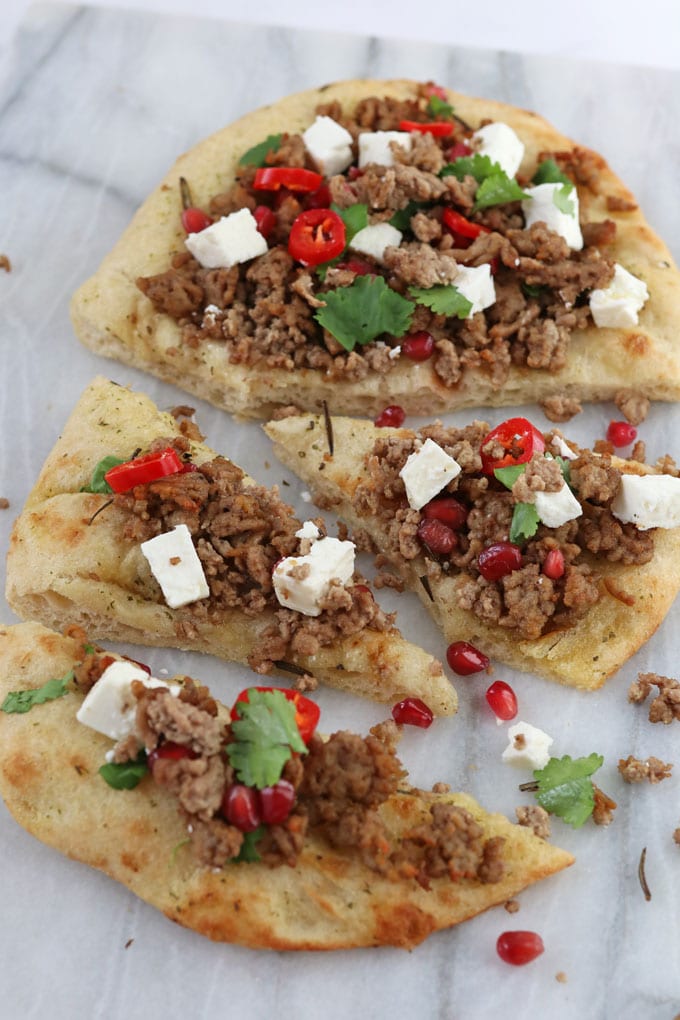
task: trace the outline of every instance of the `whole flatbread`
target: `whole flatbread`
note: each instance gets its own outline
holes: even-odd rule
[[[549,633],[534,640],[523,639],[511,630],[484,623],[475,614],[458,606],[455,594],[461,576],[429,577],[431,599],[419,579],[427,573],[424,557],[408,561],[398,558],[394,563],[409,587],[416,591],[444,634],[447,642],[465,640],[479,646],[485,653],[514,668],[532,672],[580,689],[596,689],[651,637],[665,617],[680,588],[680,527],[671,530],[657,529],[654,538],[654,558],[640,566],[589,560],[603,579],[600,600],[569,629]],[[408,429],[378,429],[371,423],[343,418],[332,418],[335,447],[334,457],[324,460],[324,470],[319,472],[325,429],[321,418],[306,415],[268,423],[265,428],[281,461],[302,478],[314,495],[323,499],[352,527],[366,530],[378,548],[388,551],[378,518],[358,515],[351,499],[359,482],[366,479],[364,460],[379,435],[414,436]],[[612,458],[612,464],[625,472],[643,474],[651,470],[638,463]],[[625,600],[615,597],[615,592],[621,593]],[[305,458],[297,456],[304,449]]]
[[[74,719],[81,696],[73,692],[18,716],[0,712],[0,792],[14,818],[34,836],[65,854],[107,873],[175,921],[215,940],[271,949],[331,949],[378,945],[413,947],[434,931],[458,923],[516,895],[522,888],[571,864],[574,858],[499,815],[488,815],[468,796],[426,794],[409,789],[392,797],[385,805],[385,815],[395,833],[416,825],[428,805],[437,799],[461,805],[473,814],[488,836],[505,836],[506,874],[499,883],[434,879],[428,892],[413,882],[391,881],[370,871],[354,859],[332,850],[318,837],[310,836],[296,867],[269,868],[259,863],[230,864],[218,871],[196,867],[186,844],[186,832],[173,797],[147,777],[131,792],[111,789],[97,773],[111,742]],[[82,655],[79,644],[33,623],[0,628],[0,704],[9,691],[39,687],[50,678],[62,676]]]
[[[109,497],[79,491],[88,483],[96,464],[108,454],[128,459],[136,449],[146,449],[154,439],[179,435],[177,420],[159,410],[149,398],[99,377],[84,391],[13,527],[7,559],[7,601],[22,619],[35,619],[57,630],[76,622],[94,637],[210,653],[229,660],[246,663],[260,633],[275,620],[271,608],[253,617],[238,609],[224,611],[217,622],[206,620],[180,634],[176,628],[182,611],[168,608],[138,544],[122,537],[126,515],[114,505],[102,509]],[[438,661],[395,631],[364,630],[321,649],[314,655],[290,655],[291,664],[332,686],[378,701],[392,703],[410,695],[422,698],[437,715],[456,712],[457,696]],[[216,456],[204,443],[193,443],[192,456],[199,463]]]
[[[82,342],[95,351],[147,371],[242,417],[269,417],[277,406],[294,404],[303,409],[320,410],[325,399],[336,413],[374,416],[388,403],[397,403],[413,414],[433,414],[467,406],[504,406],[535,402],[559,393],[588,401],[609,400],[621,389],[631,387],[655,400],[680,400],[680,275],[664,242],[650,229],[637,205],[627,212],[611,211],[606,198],[635,203],[632,195],[599,155],[590,152],[598,173],[597,192],[579,185],[581,223],[613,219],[617,226],[616,238],[606,253],[646,283],[651,295],[636,326],[628,329],[591,328],[573,332],[566,366],[557,372],[513,366],[502,389],[494,389],[484,370],[467,368],[460,383],[449,388],[436,376],[430,362],[415,364],[404,357],[386,376],[372,371],[361,380],[327,379],[321,371],[262,368],[228,363],[222,343],[207,340],[194,349],[180,345],[180,330],[172,318],[156,313],[150,301],[135,287],[136,278],[165,272],[173,252],[184,250],[178,180],[183,175],[191,185],[194,203],[205,207],[212,196],[228,188],[236,175],[239,158],[251,147],[275,132],[301,132],[313,122],[317,104],[338,100],[348,109],[367,96],[415,97],[416,82],[359,80],[342,82],[296,94],[251,113],[208,138],[181,157],[144,204],[94,276],[84,283],[73,298],[71,312],[75,331]],[[538,152],[572,150],[576,144],[535,114],[508,105],[448,92],[457,114],[475,128],[485,119],[504,121],[514,129],[526,146],[522,169],[533,168]]]

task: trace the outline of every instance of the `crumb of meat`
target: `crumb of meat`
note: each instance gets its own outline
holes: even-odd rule
[[[105,671],[115,660],[113,656],[107,655],[102,655],[96,651],[85,655],[81,663],[75,666],[73,671],[74,677],[74,683],[78,690],[85,694],[89,691]]]
[[[560,983],[567,983],[567,976],[565,972],[560,971],[555,975],[555,979]]]
[[[634,390],[619,390],[614,397],[614,402],[619,411],[623,414],[627,421],[634,425],[639,425],[645,420],[649,412],[650,402],[646,396]]]
[[[593,506],[587,503],[583,505],[584,513],[578,520],[578,539],[580,544],[591,553],[602,556],[609,562],[620,562],[624,564],[644,564],[652,559],[654,552],[654,539],[651,531],[640,531],[632,524],[623,524],[616,519],[607,508]]]
[[[512,487],[512,496],[516,503],[534,503],[536,492],[559,492],[565,483],[558,461],[546,458],[542,452],[533,454],[525,469],[519,476]]]
[[[680,472],[674,459],[670,454],[666,454],[656,460],[655,466],[658,471],[677,477]]]
[[[510,899],[504,904],[504,908],[508,913],[513,914],[517,913],[520,909],[520,904],[518,900],[514,899]]]
[[[373,586],[377,589],[390,588],[399,592],[403,592],[405,587],[405,581],[398,575],[390,571],[383,571],[376,573],[373,579]]]
[[[607,826],[613,821],[613,812],[616,808],[616,802],[607,796],[607,795],[593,783],[594,801],[594,806],[592,815],[593,821],[596,825]]]
[[[431,820],[411,830],[402,841],[395,862],[400,873],[409,874],[415,868],[415,877],[424,887],[428,887],[429,879],[447,876],[454,882],[463,878],[476,879],[484,883],[495,883],[501,879],[504,869],[502,851],[505,840],[500,836],[485,840],[483,830],[470,813],[464,809],[447,803],[436,803],[430,808]]]
[[[528,805],[515,808],[518,823],[519,825],[531,828],[535,835],[542,839],[547,840],[551,835],[550,818],[548,812],[539,805]]]
[[[311,674],[305,673],[305,674],[296,678],[293,685],[296,690],[302,693],[307,693],[315,691],[318,687],[318,679]]]
[[[660,722],[668,725],[674,720],[680,720],[680,684],[677,680],[652,673],[640,673],[636,681],[631,684],[628,695],[628,700],[633,703],[639,704],[644,702],[650,693],[653,685],[658,688],[658,694],[651,702],[649,710],[649,720],[653,723]]]
[[[204,709],[173,695],[167,688],[148,688],[140,682],[133,681],[132,690],[137,699],[136,720],[136,730],[148,751],[154,749],[164,740],[185,746],[195,753],[218,755],[222,742],[222,727],[217,718]]]
[[[212,868],[222,868],[229,861],[239,854],[243,843],[244,835],[240,830],[219,818],[214,817],[206,821],[191,819],[191,841],[196,858],[200,863]]]
[[[449,793],[451,789],[450,784],[440,781],[433,784],[432,792],[438,794],[444,794]]]
[[[0,254],[0,269],[1,269],[8,273],[12,270],[11,262],[8,256],[4,254]]]
[[[300,408],[293,404],[288,405],[284,405],[276,408],[272,414],[272,420],[281,420],[290,417],[297,417],[302,413]]]
[[[170,412],[171,416],[177,420],[181,418],[190,418],[195,414],[195,409],[189,405],[185,404],[177,405],[171,408]]]
[[[671,763],[665,763],[653,756],[644,761],[629,755],[627,759],[619,759],[618,770],[625,782],[630,783],[640,783],[647,779],[651,784],[656,784],[665,779],[670,777],[673,766]]]
[[[680,827],[674,830],[673,837],[675,843],[679,846],[680,846]]]
[[[424,288],[430,288],[437,285],[453,283],[458,274],[458,266],[454,258],[446,253],[441,253],[427,244],[420,242],[409,242],[397,247],[387,247],[384,253],[384,264],[409,285]]]
[[[620,196],[612,195],[606,195],[606,206],[608,211],[615,212],[630,212],[635,210],[639,207],[636,202]]]
[[[581,451],[580,456],[570,464],[571,485],[577,490],[580,500],[592,500],[598,503],[605,503],[611,501],[619,490],[621,478],[621,472],[612,466],[609,457],[605,456],[596,457],[588,451]]]
[[[134,761],[138,757],[140,750],[140,744],[134,733],[118,741],[114,746],[111,753],[111,762],[118,764]]]
[[[577,399],[564,394],[556,394],[542,400],[539,405],[547,418],[552,422],[561,423],[569,421],[576,415],[582,412],[582,405]]]
[[[0,497],[0,509],[5,509],[9,508],[10,504],[10,501],[5,497]]]
[[[628,459],[641,463],[646,463],[646,443],[642,440],[638,440],[634,443]]]

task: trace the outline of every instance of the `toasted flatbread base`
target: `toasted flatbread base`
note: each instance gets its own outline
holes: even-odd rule
[[[395,833],[416,825],[428,804],[438,799],[460,804],[473,814],[488,835],[506,837],[506,876],[499,882],[433,880],[428,892],[414,882],[390,881],[331,849],[317,837],[311,835],[296,867],[269,868],[259,863],[232,864],[219,871],[196,867],[186,844],[186,832],[173,797],[147,777],[132,791],[113,791],[97,773],[111,742],[74,719],[81,696],[71,693],[19,715],[0,714],[0,793],[17,822],[43,842],[110,875],[176,922],[216,940],[269,949],[331,949],[378,945],[413,947],[434,931],[458,923],[516,895],[522,888],[571,864],[574,858],[499,815],[488,815],[468,796],[423,794],[410,788],[390,798],[384,809]],[[0,628],[0,704],[9,691],[38,687],[51,678],[61,676],[81,657],[78,643],[33,623]]]
[[[651,296],[634,328],[620,330],[591,328],[573,333],[567,365],[559,372],[512,367],[507,382],[497,391],[483,369],[467,369],[459,385],[445,387],[428,362],[416,364],[404,358],[385,377],[373,371],[360,381],[335,380],[309,369],[293,371],[228,364],[222,344],[210,341],[194,349],[180,345],[180,330],[170,317],[156,313],[134,280],[166,271],[172,253],[183,250],[178,179],[183,175],[190,184],[195,203],[206,207],[210,197],[226,189],[234,179],[239,158],[251,147],[273,133],[302,131],[313,122],[317,104],[337,100],[350,108],[367,95],[413,97],[416,86],[413,81],[354,80],[296,94],[247,115],[184,153],[142,207],[97,272],[77,292],[70,307],[75,331],[83,343],[95,351],[147,371],[241,417],[269,417],[277,406],[294,404],[303,409],[320,410],[325,399],[336,413],[375,416],[388,403],[399,403],[408,413],[432,415],[456,408],[534,403],[561,392],[589,402],[612,399],[616,392],[629,386],[655,400],[680,400],[680,275],[666,246],[649,227],[639,209],[618,213],[607,208],[607,196],[634,202],[633,196],[600,156],[592,154],[599,173],[598,194],[579,186],[581,222],[615,220],[618,234],[608,253],[647,285]],[[572,150],[576,144],[535,114],[501,103],[448,92],[457,114],[476,128],[486,118],[507,122],[526,144],[523,170],[532,167],[540,150]]]
[[[252,617],[236,609],[224,612],[218,622],[199,622],[195,633],[178,634],[176,627],[182,611],[168,608],[138,544],[123,539],[125,514],[113,505],[101,510],[109,497],[79,491],[90,479],[96,463],[109,454],[128,459],[136,448],[146,449],[155,438],[179,435],[178,424],[171,415],[160,412],[148,397],[99,378],[90,385],[77,405],[14,526],[7,559],[7,601],[22,619],[34,619],[59,630],[69,622],[81,625],[94,638],[195,650],[245,664],[260,633],[274,621],[273,610]],[[458,699],[439,662],[395,632],[380,632],[367,629],[311,656],[291,655],[291,663],[330,685],[377,701],[392,703],[410,695],[422,698],[437,715],[455,713]],[[199,463],[216,456],[205,444],[193,444],[193,457]]]
[[[614,564],[601,560],[592,561],[610,587],[601,586],[602,598],[571,629],[547,634],[536,640],[521,639],[513,631],[484,624],[474,613],[457,607],[455,595],[459,577],[430,578],[431,600],[419,578],[427,573],[424,558],[394,563],[410,588],[417,592],[449,642],[465,639],[508,666],[538,674],[570,686],[590,690],[598,688],[651,637],[665,617],[680,588],[680,529],[655,531],[655,553],[651,561],[641,566]],[[387,552],[378,519],[358,515],[351,501],[358,482],[365,478],[363,462],[379,435],[414,435],[409,429],[377,429],[372,423],[344,418],[332,418],[335,455],[329,459],[323,418],[305,415],[268,423],[265,428],[281,461],[302,478],[313,494],[331,502],[335,511],[353,528],[365,529],[378,547]],[[643,474],[651,470],[638,463],[614,458],[613,463],[625,472]],[[614,596],[612,592],[622,593],[633,604],[629,605]],[[297,456],[304,449],[305,458]]]

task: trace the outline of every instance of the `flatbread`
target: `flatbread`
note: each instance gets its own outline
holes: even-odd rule
[[[645,282],[651,295],[635,327],[623,329],[587,328],[573,332],[566,365],[557,372],[511,365],[508,381],[496,389],[482,357],[477,367],[467,368],[460,382],[448,386],[434,373],[431,361],[416,364],[404,356],[385,376],[372,370],[363,378],[329,378],[321,370],[272,368],[228,363],[222,341],[205,341],[195,348],[180,344],[180,329],[171,317],[157,313],[135,284],[136,278],[165,272],[173,253],[184,250],[178,182],[181,175],[191,184],[194,204],[206,208],[211,197],[231,186],[242,154],[273,133],[304,131],[314,120],[316,105],[337,100],[348,110],[369,95],[414,98],[417,84],[409,80],[340,82],[294,95],[250,113],[199,144],[180,158],[142,207],[97,272],[76,292],[70,311],[79,340],[95,351],[151,373],[242,417],[269,417],[277,406],[293,404],[303,409],[320,410],[325,399],[336,413],[375,416],[387,403],[398,403],[410,414],[435,414],[460,407],[517,405],[563,394],[587,401],[610,400],[620,389],[632,387],[654,400],[680,400],[680,354],[677,341],[680,323],[680,277],[666,246],[648,226],[631,193],[598,154],[579,148],[593,169],[594,179],[578,186],[581,223],[614,220],[618,231],[606,254]],[[527,147],[520,172],[532,174],[540,151],[572,151],[576,145],[539,116],[512,106],[447,91],[457,115],[475,129],[486,119],[503,121],[515,130]]]
[[[171,919],[212,939],[269,949],[333,949],[378,945],[413,947],[434,931],[458,923],[516,895],[521,889],[573,863],[571,855],[539,839],[529,829],[510,824],[504,817],[485,813],[471,798],[461,794],[427,794],[408,788],[390,798],[384,808],[396,832],[410,828],[433,801],[448,801],[467,808],[482,825],[487,836],[503,835],[506,873],[498,883],[434,879],[428,892],[413,882],[389,881],[310,834],[296,867],[269,868],[260,863],[229,864],[217,871],[196,866],[186,845],[186,832],[173,797],[147,777],[132,791],[112,790],[97,774],[111,741],[76,721],[75,712],[83,696],[71,693],[21,714],[0,713],[0,792],[16,821],[44,843],[111,876]],[[79,643],[32,623],[0,628],[0,704],[10,691],[33,688],[65,673],[82,657]]]
[[[458,607],[455,596],[460,574],[429,578],[431,599],[419,578],[427,574],[426,560],[421,555],[409,562],[397,557],[394,564],[408,586],[418,594],[449,642],[467,640],[495,659],[519,670],[529,671],[570,686],[588,690],[597,689],[652,636],[665,617],[680,588],[680,528],[655,530],[653,559],[641,566],[607,562],[601,558],[591,562],[602,577],[600,600],[569,629],[550,632],[534,640],[522,639],[518,632],[485,623],[471,612]],[[268,423],[265,428],[281,461],[301,478],[316,497],[334,509],[352,528],[365,529],[379,548],[388,553],[379,520],[358,514],[352,499],[358,483],[367,478],[364,462],[378,435],[414,436],[409,429],[376,429],[372,423],[344,418],[332,418],[335,454],[329,459],[323,439],[325,430],[322,419],[308,415]],[[644,474],[652,470],[636,462],[612,458],[612,464],[626,473]],[[306,454],[303,460],[297,453],[303,449]],[[323,457],[324,471],[318,471]]]
[[[169,414],[160,412],[150,399],[99,377],[85,391],[46,462],[13,529],[7,561],[7,601],[21,618],[36,620],[57,629],[76,622],[95,638],[188,649],[213,654],[228,660],[245,663],[260,633],[275,620],[273,609],[248,617],[241,609],[225,610],[217,621],[200,621],[195,629],[180,634],[176,627],[183,611],[168,608],[138,544],[122,537],[126,514],[113,504],[101,510],[109,497],[80,491],[90,480],[94,468],[103,457],[113,455],[127,460],[136,449],[146,450],[154,439],[179,435],[178,422]],[[422,698],[436,714],[453,714],[458,699],[439,662],[394,631],[364,630],[321,648],[316,655],[291,654],[288,662],[333,687],[390,704],[410,695]],[[204,443],[192,443],[192,455],[198,463],[216,456]]]

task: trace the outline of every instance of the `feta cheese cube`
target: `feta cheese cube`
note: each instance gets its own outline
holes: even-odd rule
[[[250,209],[242,209],[221,218],[200,232],[189,234],[185,240],[186,247],[204,268],[228,268],[251,259],[268,251],[267,241],[258,230],[256,221]]]
[[[597,288],[591,292],[589,303],[594,322],[599,327],[621,328],[632,327],[638,323],[638,314],[648,299],[649,293],[646,284],[617,263],[613,279],[606,288]]]
[[[571,448],[560,435],[554,434],[552,441],[552,446],[557,455],[567,460],[574,460],[578,458],[578,454],[574,452]]]
[[[309,616],[318,616],[321,612],[320,603],[328,592],[331,581],[337,579],[344,585],[351,579],[354,571],[355,547],[354,543],[327,537],[314,542],[308,555],[287,557],[277,564],[272,574],[275,593],[280,604]]]
[[[399,247],[403,236],[401,232],[389,223],[384,222],[367,226],[356,233],[350,243],[349,247],[358,252],[371,256],[379,262],[383,262],[385,249],[390,246]]]
[[[540,729],[521,721],[508,728],[509,745],[502,753],[502,760],[514,766],[534,770],[541,769],[546,766],[550,758],[549,749],[553,743],[553,738]]]
[[[316,540],[320,538],[320,532],[317,526],[311,521],[305,521],[299,530],[295,532],[296,538]]]
[[[340,173],[348,167],[352,161],[352,135],[343,127],[330,117],[321,115],[316,117],[314,122],[302,135],[305,146],[321,173],[327,176],[332,176]]]
[[[359,154],[358,165],[361,168],[372,162],[383,166],[390,167],[394,165],[393,153],[390,147],[390,142],[396,142],[403,148],[410,152],[412,144],[412,135],[408,132],[392,131],[362,132],[358,138],[358,150]]]
[[[642,475],[622,474],[620,489],[611,504],[611,513],[624,523],[631,522],[640,530],[648,530],[655,527],[671,528],[680,526],[680,478],[667,475]]]
[[[131,683],[136,680],[150,688],[159,687],[170,689],[170,685],[151,677],[137,665],[126,661],[114,661],[102,674],[87,694],[76,715],[79,722],[117,741],[125,738],[134,730],[137,701],[132,694]],[[179,686],[174,684],[175,689],[179,694]]]
[[[479,154],[488,156],[494,162],[498,163],[503,171],[511,178],[515,176],[520,166],[524,153],[525,147],[512,128],[502,122],[494,122],[483,127],[474,132],[472,136],[472,146]]]
[[[161,534],[141,544],[141,550],[149,564],[151,571],[161,587],[167,606],[175,609],[209,596],[210,592],[201,562],[194,547],[188,527],[182,523],[169,532]]]
[[[573,250],[580,250],[584,246],[579,221],[579,201],[576,187],[572,187],[567,200],[573,204],[573,213],[562,212],[554,202],[555,192],[563,188],[565,184],[558,182],[550,182],[523,189],[529,197],[522,201],[522,209],[525,219],[526,230],[536,222],[543,221],[549,229],[560,235]]]
[[[583,512],[581,504],[572,492],[568,485],[564,483],[561,489],[555,492],[535,492],[534,504],[540,520],[548,527],[556,528],[567,522],[580,516]]]
[[[496,302],[495,286],[492,278],[489,264],[485,264],[478,267],[459,266],[457,274],[454,280],[454,285],[464,297],[472,303],[472,307],[470,311],[470,316],[485,309]]]
[[[454,478],[462,471],[460,465],[435,442],[428,437],[420,448],[410,455],[399,474],[404,483],[409,504],[414,509],[420,509],[433,498]]]

